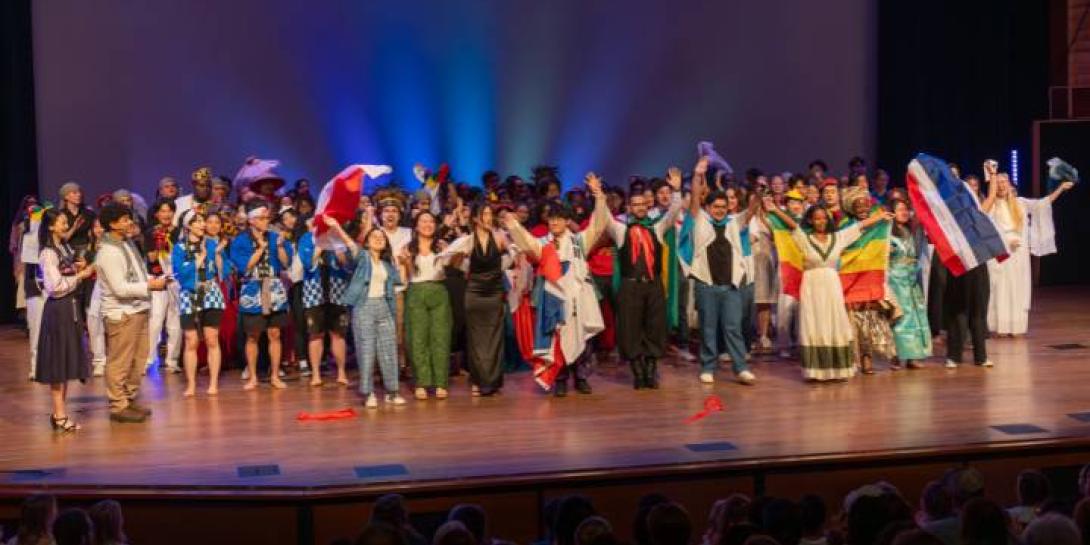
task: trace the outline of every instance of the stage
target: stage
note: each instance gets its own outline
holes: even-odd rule
[[[71,386],[71,409],[85,429],[73,435],[56,435],[48,429],[48,389],[26,380],[26,336],[14,327],[0,331],[0,491],[10,506],[23,493],[44,487],[71,496],[190,501],[361,503],[392,490],[420,499],[464,498],[533,510],[547,497],[564,490],[620,487],[623,504],[637,487],[693,491],[705,484],[709,500],[733,490],[797,495],[818,486],[834,497],[843,486],[822,484],[842,471],[905,482],[907,494],[916,482],[952,463],[991,460],[998,468],[1039,459],[1051,464],[1090,462],[1090,366],[1090,288],[1038,289],[1028,337],[989,341],[992,370],[968,365],[948,371],[936,357],[923,370],[890,372],[882,362],[878,373],[838,384],[804,384],[795,362],[756,358],[752,367],[760,382],[751,388],[734,383],[724,368],[713,387],[699,384],[696,363],[665,362],[660,391],[632,391],[627,367],[601,365],[592,381],[595,393],[558,399],[540,392],[527,372],[510,375],[502,396],[472,399],[464,376],[453,380],[450,400],[409,401],[408,406],[365,410],[354,386],[312,388],[298,381],[285,390],[242,391],[238,371],[228,371],[217,397],[204,396],[205,376],[194,399],[183,399],[184,378],[156,371],[146,378],[143,398],[155,413],[146,425],[118,424],[108,421],[102,378]],[[326,422],[297,422],[297,413],[334,410],[355,407],[356,418]],[[721,397],[726,410],[686,424],[712,394]],[[323,537],[319,514],[297,523],[296,532]]]

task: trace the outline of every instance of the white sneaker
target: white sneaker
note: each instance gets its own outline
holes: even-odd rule
[[[713,384],[715,381],[714,374],[710,372],[702,372],[699,376],[700,382],[704,384]]]
[[[93,377],[100,377],[104,376],[104,364],[93,364]]]
[[[691,354],[689,350],[685,349],[678,349],[677,352],[678,357],[685,361],[689,362],[693,362],[696,358]]]
[[[765,350],[771,350],[773,346],[771,340],[766,336],[760,338],[758,345],[760,349]]]
[[[737,381],[742,384],[746,385],[750,385],[755,384],[756,380],[755,376],[750,370],[745,370],[737,375]]]
[[[958,368],[958,364],[953,361],[949,359],[947,359],[945,364],[945,368],[948,369],[956,369]]]
[[[307,360],[300,360],[299,362],[300,376],[307,377],[312,375],[312,373]]]
[[[397,406],[406,405],[407,403],[406,399],[399,394],[395,394],[391,395],[386,395],[386,403],[391,404]]]
[[[283,369],[279,369],[278,372],[278,378],[283,379],[287,377],[287,373]]]
[[[168,364],[166,368],[169,373],[174,374],[178,374],[182,373],[182,369],[176,364]]]
[[[781,350],[778,355],[779,359],[791,359],[791,355],[790,351],[786,350]]]
[[[719,355],[719,361],[722,363],[730,363],[733,361],[731,356],[729,354],[725,353]]]
[[[378,403],[377,396],[373,393],[368,395],[365,403],[365,407],[369,409],[374,409],[378,407]]]
[[[249,380],[250,376],[248,368],[244,368],[242,371],[241,376],[241,380],[245,381]]]
[[[995,366],[991,360],[987,360],[982,363],[978,364],[979,366],[987,368],[991,368]]]

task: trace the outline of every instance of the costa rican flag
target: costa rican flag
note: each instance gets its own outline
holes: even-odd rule
[[[1003,238],[990,217],[981,210],[977,198],[964,182],[955,176],[945,161],[929,155],[921,153],[908,165],[907,178],[908,193],[917,217],[943,263],[952,274],[959,276],[994,258],[1002,261],[1007,258],[1009,251]]]

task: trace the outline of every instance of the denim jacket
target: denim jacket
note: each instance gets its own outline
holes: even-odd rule
[[[355,270],[350,283],[340,300],[340,304],[344,306],[355,306],[364,304],[368,296],[372,270],[372,263],[371,254],[366,250],[361,250],[355,260]],[[396,315],[396,303],[394,286],[402,284],[397,268],[390,262],[386,260],[381,260],[386,269],[387,274],[386,281],[385,298],[392,315]]]

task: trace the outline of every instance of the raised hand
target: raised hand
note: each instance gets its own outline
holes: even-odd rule
[[[602,182],[600,177],[595,172],[588,172],[585,178],[584,182],[587,187],[596,198],[602,195]]]
[[[675,191],[680,191],[681,188],[682,178],[680,170],[675,167],[669,167],[667,174],[667,182],[670,187]]]
[[[1064,181],[1064,182],[1060,184],[1059,189],[1062,191],[1067,191],[1073,188],[1075,184],[1073,183],[1075,182],[1068,181]]]
[[[705,175],[707,171],[709,161],[707,157],[701,157],[698,161],[694,167],[694,175]]]

